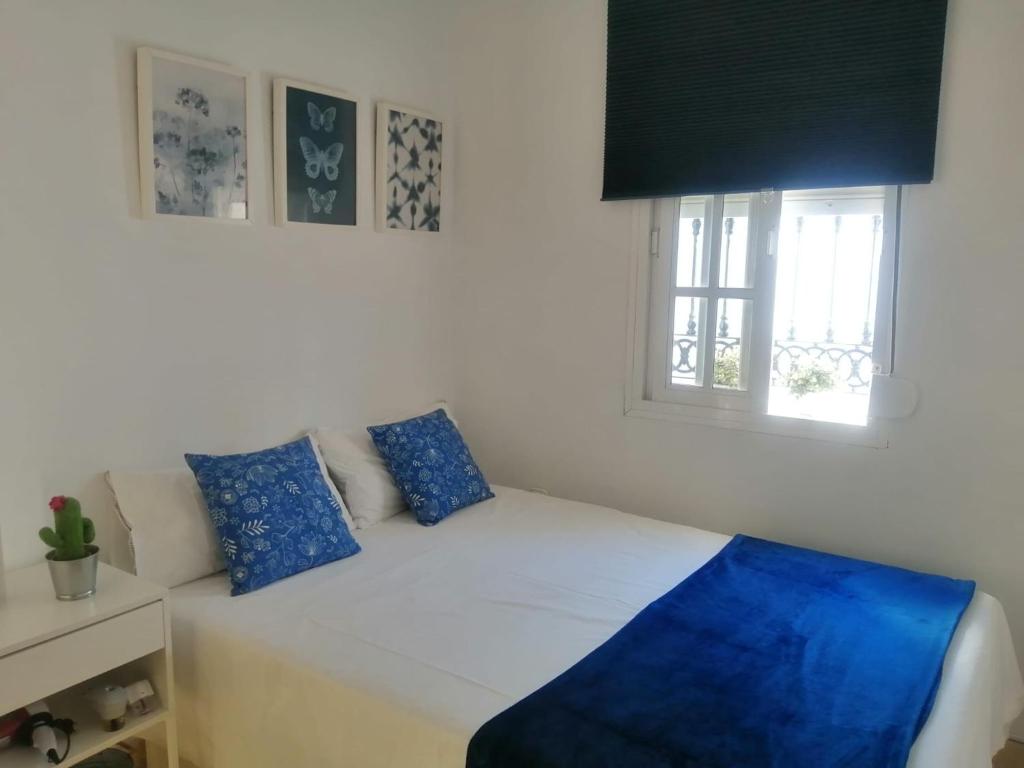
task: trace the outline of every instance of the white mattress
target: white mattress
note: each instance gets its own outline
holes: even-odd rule
[[[205,768],[311,765],[368,768],[463,768],[468,741],[481,724],[571,666],[628,622],[637,612],[692,573],[725,545],[727,536],[507,488],[495,488],[496,498],[460,512],[436,527],[424,529],[404,514],[357,534],[364,551],[355,557],[295,576],[252,594],[233,598],[223,574],[172,589],[173,633],[182,757]],[[946,659],[943,680],[932,714],[913,751],[909,765],[915,768],[991,768],[991,755],[1005,742],[1008,724],[1024,704],[1024,691],[1001,605],[979,591],[962,620]]]

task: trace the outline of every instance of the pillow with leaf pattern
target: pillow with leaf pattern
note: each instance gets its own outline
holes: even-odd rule
[[[195,475],[218,535],[232,586],[232,595],[245,594],[291,575],[358,553],[360,548],[346,524],[343,504],[330,484],[311,440],[308,436],[294,442],[257,452],[222,456],[186,454],[185,459]]]
[[[414,512],[418,522],[424,525],[433,525],[458,510],[494,496],[457,428],[441,408],[430,413],[397,423],[366,427],[406,503]]]

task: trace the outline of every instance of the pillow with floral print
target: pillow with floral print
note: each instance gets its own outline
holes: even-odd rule
[[[309,436],[290,443],[258,452],[221,456],[186,454],[185,459],[195,475],[218,535],[232,586],[232,595],[246,594],[288,576],[358,553],[360,549],[343,518],[343,508],[322,469]]]
[[[368,431],[405,501],[415,514],[418,522],[424,525],[433,525],[458,510],[494,496],[457,428],[441,408],[425,415],[395,423],[368,427]]]

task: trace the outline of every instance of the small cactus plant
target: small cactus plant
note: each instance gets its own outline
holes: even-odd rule
[[[54,528],[44,527],[39,532],[40,539],[53,549],[50,559],[60,561],[81,559],[90,554],[85,546],[92,542],[95,536],[95,527],[90,519],[82,516],[81,505],[76,498],[55,495],[49,502],[55,521]]]

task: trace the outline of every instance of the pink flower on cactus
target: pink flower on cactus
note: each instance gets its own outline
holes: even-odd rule
[[[52,497],[49,503],[50,509],[56,512],[61,510],[65,505],[66,501],[66,497],[62,495]]]

